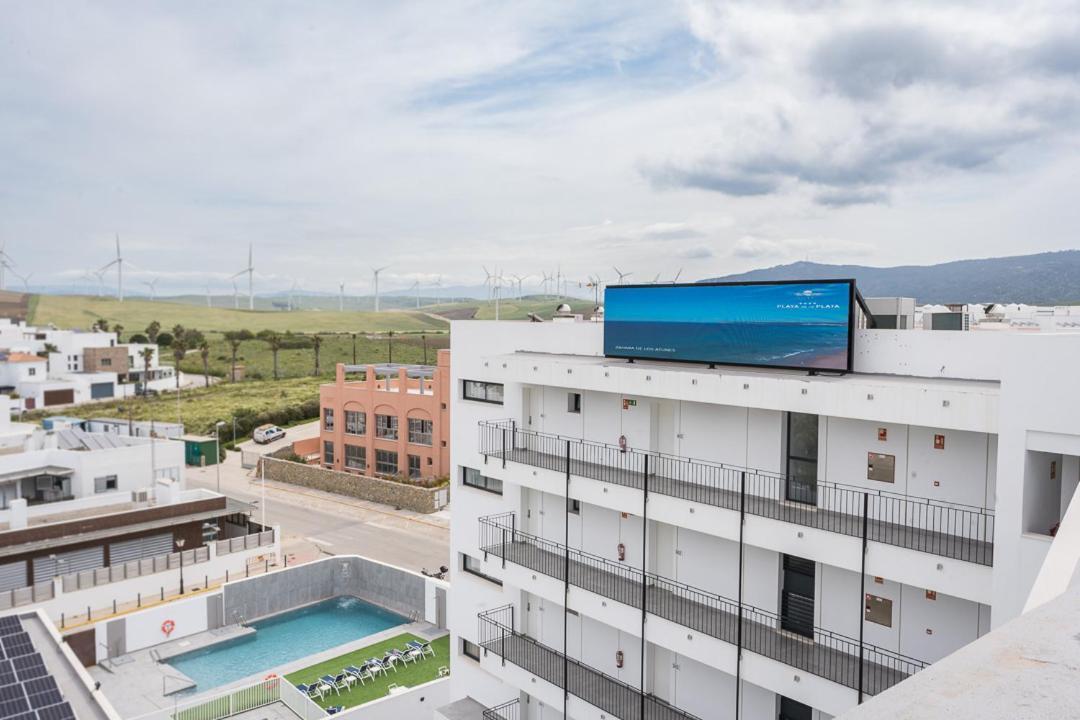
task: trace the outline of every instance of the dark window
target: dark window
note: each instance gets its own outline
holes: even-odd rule
[[[809,706],[786,697],[781,696],[780,701],[779,720],[813,720],[813,709]]]
[[[812,504],[816,503],[818,443],[818,428],[819,424],[817,414],[788,413],[787,434],[787,481],[786,496],[787,500]]]
[[[324,441],[323,446],[323,463],[329,465],[334,463],[334,445],[332,441]]]
[[[112,359],[110,358],[101,358],[101,366],[106,367],[110,367],[112,364]]]
[[[398,455],[396,452],[384,450],[376,450],[376,473],[391,475],[397,474],[398,470]]]
[[[461,553],[462,563],[462,569],[463,571],[486,580],[499,586],[503,585],[502,581],[483,572],[481,563],[465,553]]]
[[[366,413],[359,411],[355,411],[345,410],[345,433],[352,435],[366,435]]]
[[[398,440],[398,418],[394,416],[376,414],[376,437],[381,439]]]
[[[574,514],[580,514],[581,509],[580,500],[569,498],[567,500],[567,512]]]
[[[417,455],[410,454],[407,456],[408,466],[408,474],[409,478],[419,478],[421,474],[421,458]]]
[[[891,315],[874,315],[873,318],[877,329],[897,329],[897,315],[889,314]]]
[[[480,647],[476,644],[464,638],[461,638],[461,651],[463,655],[472,659],[478,662],[480,661]]]
[[[570,413],[581,414],[581,393],[568,393],[568,404],[567,411]]]
[[[326,431],[332,432],[334,429],[334,412],[333,408],[323,408],[323,426]]]
[[[415,418],[408,418],[408,443],[428,446],[432,446],[432,439],[433,425],[431,420]]]
[[[462,467],[462,485],[472,487],[496,494],[503,495],[503,484],[501,480],[487,477],[481,474],[479,470],[467,467]]]
[[[31,376],[35,376],[36,374],[36,368],[31,367],[29,368],[28,369],[28,375]]]
[[[503,397],[504,385],[497,383],[493,383],[469,380],[463,380],[463,399],[472,400],[497,404],[503,404]]]
[[[782,589],[781,594],[781,628],[788,631],[810,638],[814,637],[815,577],[816,566],[813,561],[786,554],[783,557]]]
[[[347,444],[344,447],[344,463],[346,468],[356,470],[362,471],[366,470],[366,447]]]
[[[98,477],[94,479],[95,487],[95,493],[99,493],[117,489],[117,475],[107,475],[109,476]]]

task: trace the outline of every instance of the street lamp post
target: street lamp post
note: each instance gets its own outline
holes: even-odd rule
[[[220,495],[221,489],[221,475],[220,466],[221,462],[220,453],[220,429],[226,423],[223,421],[219,421],[215,423],[215,461],[216,477],[217,491]]]
[[[179,577],[180,587],[179,591],[182,596],[184,593],[183,562],[183,549],[185,542],[185,538],[176,538],[175,543],[179,552],[179,569],[180,575]]]

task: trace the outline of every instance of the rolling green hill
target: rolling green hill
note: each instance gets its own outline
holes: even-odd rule
[[[139,332],[155,319],[166,329],[178,324],[206,331],[253,330],[269,329],[279,332],[384,332],[390,330],[397,332],[436,332],[449,330],[448,323],[423,312],[394,311],[380,312],[295,311],[291,312],[237,310],[142,299],[128,299],[121,303],[111,298],[76,296],[42,295],[31,305],[30,324],[53,324],[61,328],[89,328],[98,318],[105,318],[112,326],[119,322],[125,329],[125,333]]]

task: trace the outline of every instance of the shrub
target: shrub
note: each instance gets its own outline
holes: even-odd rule
[[[157,344],[161,347],[171,347],[174,337],[171,333],[167,332],[160,332],[157,337]]]
[[[134,344],[147,344],[150,342],[149,338],[145,335],[140,333],[136,333],[129,336],[128,342]]]

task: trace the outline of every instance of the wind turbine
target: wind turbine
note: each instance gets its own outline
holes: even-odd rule
[[[379,282],[379,277],[380,273],[391,266],[387,265],[380,268],[372,268],[374,277],[374,311],[379,313],[380,309]]]
[[[495,277],[486,267],[482,265],[482,268],[485,274],[484,284],[487,296],[487,299],[490,303],[493,295],[493,288]],[[496,273],[498,272],[496,267]]]
[[[344,297],[345,281],[341,280],[339,283],[339,312],[344,312]]]
[[[124,261],[121,254],[119,239],[118,234],[116,234],[115,242],[116,246],[116,258],[101,268],[99,272],[103,273],[110,268],[115,265],[117,269],[117,297],[119,302],[123,302],[123,267]]]
[[[672,281],[670,282],[675,285],[678,281],[684,268],[680,268],[675,275]]]
[[[4,274],[5,270],[11,270],[14,275],[14,261],[6,251],[6,239],[2,242],[0,242],[0,290],[5,289]]]
[[[442,277],[443,276],[439,275],[434,284],[436,305],[441,301]]]
[[[409,289],[409,291],[415,290],[415,297],[416,309],[420,309],[420,281],[416,280],[413,285]]]
[[[239,310],[239,292],[235,277],[231,279],[234,293],[234,310]]]
[[[209,281],[206,284],[206,295],[207,307],[212,307],[211,290]]]
[[[28,273],[25,275],[20,275],[13,270],[15,269],[11,269],[12,274],[16,276],[23,284],[25,293],[29,293],[28,281],[32,274],[33,273]]]
[[[523,291],[522,287],[524,280],[528,279],[531,276],[525,275],[526,276],[516,275],[511,275],[511,278],[516,282],[517,288],[517,297],[519,300],[523,298]]]
[[[623,284],[623,280],[633,274],[632,272],[621,272],[618,268],[613,266],[614,270],[618,276],[618,284]]]
[[[249,250],[247,267],[231,276],[233,278],[240,277],[246,273],[248,276],[248,290],[249,310],[254,310],[253,275],[254,271],[253,256],[253,244],[249,242]]]
[[[151,296],[150,299],[153,302],[156,298],[156,285],[160,278],[155,277],[152,281],[143,281],[143,284],[149,287]]]

